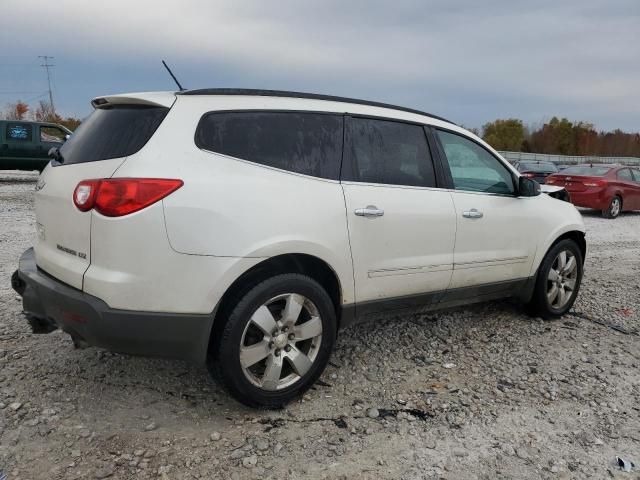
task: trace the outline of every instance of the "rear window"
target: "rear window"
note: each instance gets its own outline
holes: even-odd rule
[[[564,175],[598,176],[603,176],[607,174],[611,169],[611,167],[594,166],[584,165],[579,165],[566,168],[560,172]]]
[[[297,112],[230,112],[220,113],[212,112],[203,116],[197,128],[195,140],[198,147],[210,151],[293,172],[318,177],[337,180],[339,175],[342,151],[343,129],[343,118],[339,115]]]
[[[95,161],[129,156],[140,150],[152,136],[167,114],[169,109],[164,107],[146,106],[112,106],[104,108],[98,108],[86,119],[63,145],[59,150],[64,160],[63,165]]]
[[[520,171],[535,172],[557,172],[558,168],[552,163],[547,163],[542,162],[538,163],[524,163],[520,164],[519,169]]]

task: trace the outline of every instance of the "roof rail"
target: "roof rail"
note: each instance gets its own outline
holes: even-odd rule
[[[228,95],[251,96],[261,96],[282,97],[308,99],[330,101],[355,104],[385,108],[426,116],[446,122],[455,125],[455,123],[442,117],[425,112],[417,110],[385,103],[343,97],[328,95],[298,92],[275,90],[232,88],[210,88],[208,89],[198,89],[176,92],[177,95]]]

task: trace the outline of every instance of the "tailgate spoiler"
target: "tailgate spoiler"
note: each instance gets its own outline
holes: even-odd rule
[[[91,103],[94,108],[103,108],[110,105],[116,105],[120,104],[131,105],[139,105],[158,106],[170,108],[176,100],[176,92],[141,92],[137,93],[111,95],[94,98]]]

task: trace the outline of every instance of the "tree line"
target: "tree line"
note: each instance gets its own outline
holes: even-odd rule
[[[0,112],[0,119],[8,120],[25,121],[50,122],[65,126],[73,132],[80,124],[82,120],[74,117],[63,117],[58,114],[49,102],[41,100],[34,109],[26,103],[19,100],[17,102],[9,104]]]
[[[613,131],[596,131],[592,124],[584,122],[572,122],[565,118],[560,119],[553,117],[550,121],[537,128],[528,128],[519,119],[501,119],[485,124],[482,129],[482,138],[497,150],[529,152],[534,153],[586,156],[617,156],[640,157],[640,133],[627,133],[617,129]]]

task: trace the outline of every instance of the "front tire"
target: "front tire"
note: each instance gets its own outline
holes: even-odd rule
[[[620,214],[622,210],[622,198],[616,194],[612,199],[609,205],[606,209],[602,210],[602,214],[604,218],[613,219],[617,218]]]
[[[578,294],[583,274],[583,260],[582,253],[576,242],[570,239],[565,239],[555,244],[547,253],[539,269],[533,296],[529,305],[531,312],[545,319],[557,318],[568,312],[573,305]]]
[[[307,390],[319,377],[326,367],[335,343],[336,333],[336,313],[332,300],[321,285],[309,277],[298,274],[283,274],[272,277],[255,286],[242,296],[235,306],[231,308],[226,320],[208,360],[208,365],[212,375],[222,383],[235,399],[250,407],[280,408]]]

